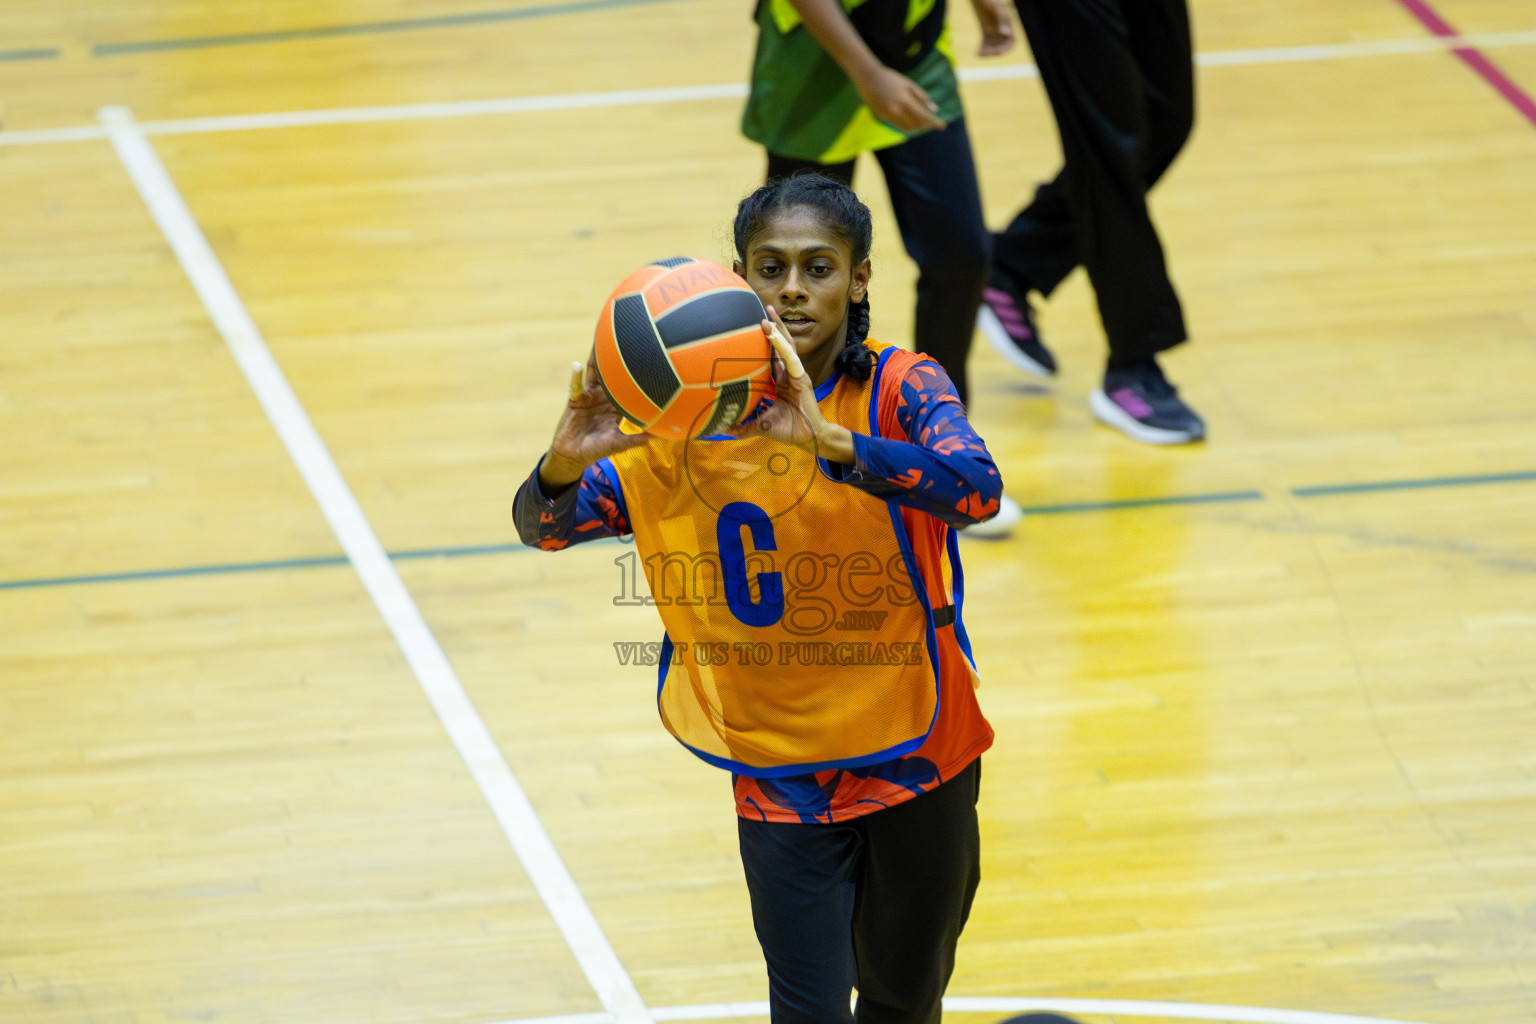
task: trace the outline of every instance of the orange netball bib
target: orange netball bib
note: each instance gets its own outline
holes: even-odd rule
[[[666,629],[658,693],[659,714],[670,732],[701,759],[744,775],[767,778],[886,761],[919,747],[932,728],[938,706],[933,600],[944,601],[925,578],[905,521],[897,506],[830,478],[810,453],[763,437],[718,438],[631,449],[612,458],[655,605]],[[881,418],[893,416],[890,393],[881,403],[875,381],[900,377],[892,372],[862,383],[840,375],[817,392],[823,417],[863,434],[879,434]],[[871,342],[883,359],[910,354]]]

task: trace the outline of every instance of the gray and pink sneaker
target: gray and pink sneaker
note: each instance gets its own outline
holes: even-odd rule
[[[1168,381],[1154,360],[1128,368],[1106,370],[1103,387],[1094,391],[1090,397],[1091,410],[1103,422],[1144,443],[1168,445],[1190,443],[1205,438],[1204,421],[1178,397],[1177,390]]]
[[[1014,367],[1039,377],[1050,377],[1056,375],[1057,365],[1052,353],[1040,341],[1032,310],[1026,298],[994,280],[983,289],[982,300],[977,316],[977,326],[997,351]]]

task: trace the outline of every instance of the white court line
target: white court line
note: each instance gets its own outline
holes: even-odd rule
[[[142,130],[149,135],[195,133],[340,124],[585,109],[602,109],[641,105],[656,105],[720,99],[744,99],[747,95],[746,83],[723,84],[480,100],[226,116],[143,123]]]
[[[103,139],[107,137],[107,131],[99,125],[82,126],[51,129],[11,131],[0,131],[0,145],[21,146],[26,145]]]
[[[142,127],[147,134],[172,134],[451,117],[558,110],[599,109],[648,104],[664,104],[719,99],[745,99],[749,93],[746,82],[699,86],[470,101],[216,117],[145,123]],[[1229,51],[1196,55],[1199,66],[1234,66],[1331,60],[1355,57],[1438,51],[1463,46],[1527,45],[1536,43],[1536,31],[1445,37],[1425,36],[1399,40]],[[999,81],[1038,77],[1037,69],[1031,62],[960,68],[961,82]]]
[[[446,102],[250,114],[145,122],[137,128],[149,136],[413,120],[581,109],[597,109],[745,98],[748,89],[744,82],[681,87]],[[1195,62],[1202,67],[1230,67],[1295,62],[1316,62],[1363,57],[1420,53],[1471,47],[1483,49],[1536,44],[1536,30],[1443,37],[1424,36],[1405,39],[1222,51],[1198,54]],[[98,125],[0,132],[0,146],[16,146],[106,138],[106,131]],[[962,82],[1004,81],[1037,77],[1036,67],[1025,62],[960,69]]]
[[[944,999],[944,1008],[957,1012],[1010,1012],[1047,1011],[1230,1022],[1234,1024],[1419,1024],[1423,1023],[1324,1012],[1192,1003],[1101,999],[1040,999],[965,997]]]
[[[1018,1014],[1043,1011],[1118,1016],[1136,1016],[1183,1020],[1217,1021],[1232,1024],[1423,1024],[1418,1022],[1311,1011],[1176,1002],[1065,998],[971,997],[944,997],[944,1009],[953,1012]],[[654,1008],[650,1011],[655,1021],[708,1020],[769,1015],[769,1004],[765,1001]],[[607,1024],[607,1018],[598,1013],[503,1021],[496,1024]]]
[[[1210,52],[1198,55],[1195,62],[1202,67],[1221,67],[1293,62],[1308,62],[1363,57],[1411,54],[1463,48],[1485,49],[1536,44],[1536,29],[1495,33],[1479,33],[1442,37],[1429,36],[1335,44],[1323,44]]]
[[[531,804],[501,754],[331,456],[161,161],[126,107],[108,107],[98,115],[112,145],[182,267],[407,660],[420,685],[605,1009],[616,1024],[649,1024],[652,1018],[554,847]]]

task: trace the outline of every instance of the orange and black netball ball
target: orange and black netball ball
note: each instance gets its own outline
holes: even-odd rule
[[[626,419],[654,435],[672,440],[706,436],[735,425],[765,396],[773,395],[770,345],[762,330],[765,308],[747,283],[727,268],[710,261],[681,257],[650,263],[627,276],[606,301],[596,328],[594,354],[598,377],[608,397]]]

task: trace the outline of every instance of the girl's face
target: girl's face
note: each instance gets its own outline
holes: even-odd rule
[[[863,299],[872,271],[868,258],[854,263],[850,244],[827,226],[819,212],[810,207],[792,207],[771,217],[747,243],[743,261],[736,262],[734,270],[746,280],[766,306],[772,306],[779,315],[796,350],[815,380],[825,379],[812,364],[826,363],[827,373],[844,345],[849,304]]]

